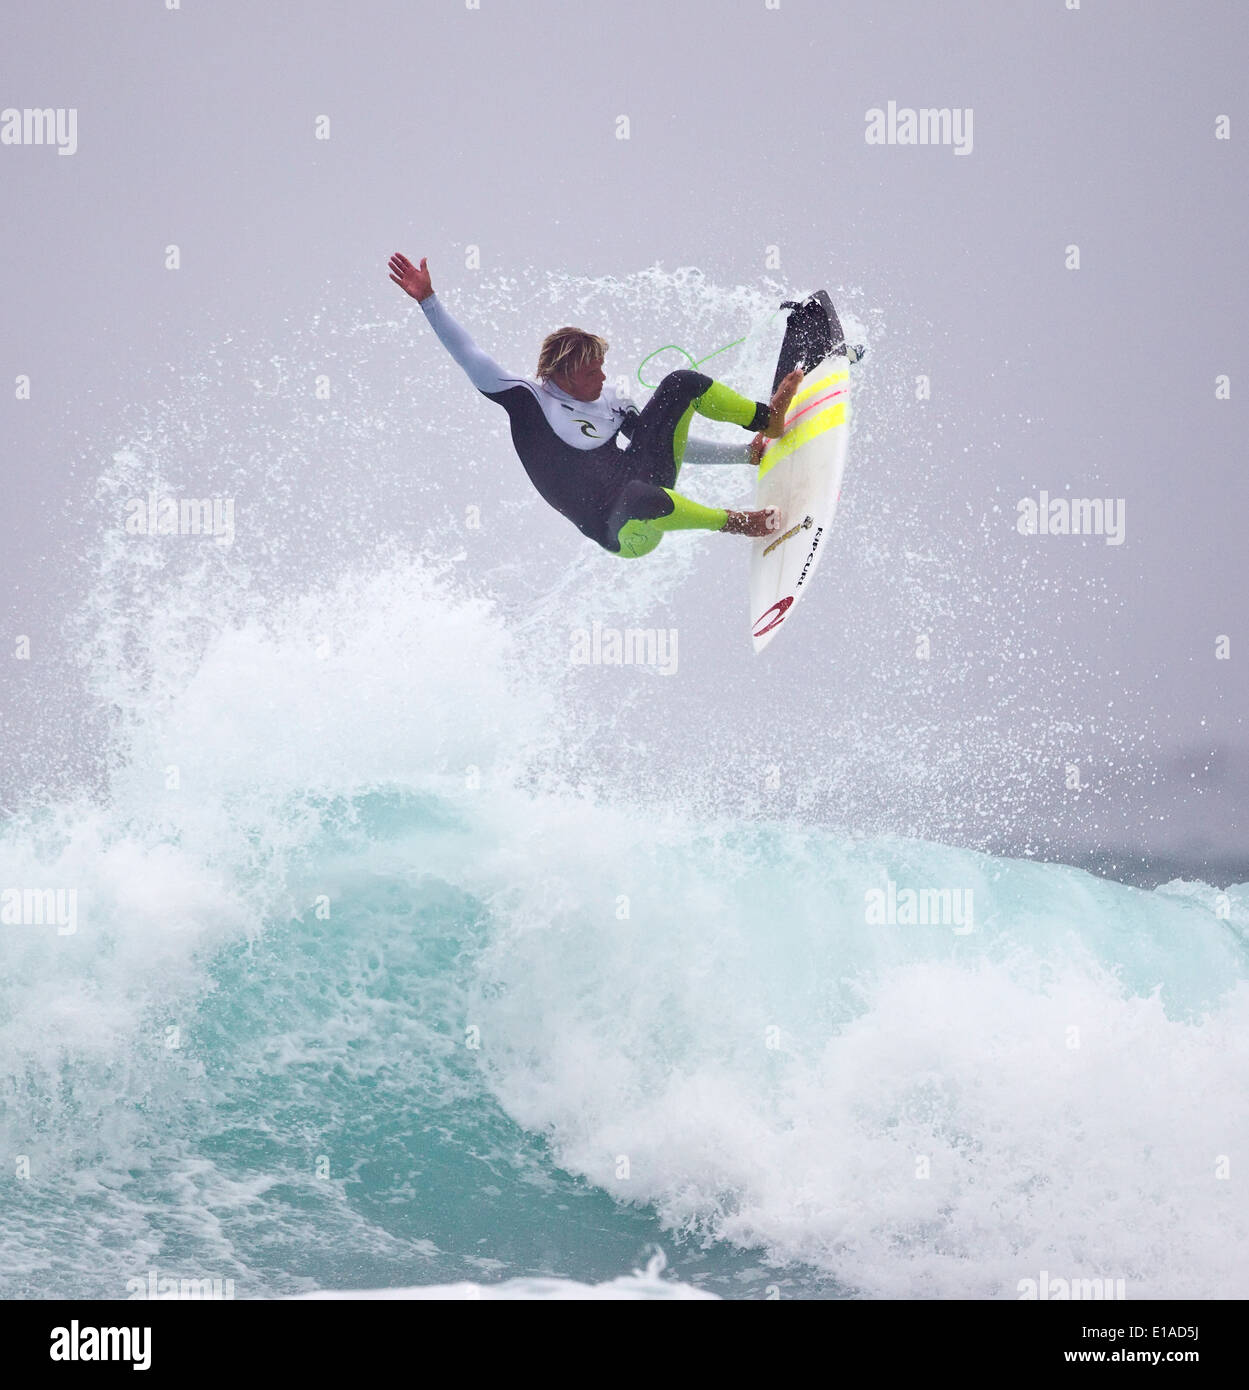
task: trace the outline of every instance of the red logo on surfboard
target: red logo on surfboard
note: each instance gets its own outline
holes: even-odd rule
[[[773,629],[783,621],[794,600],[793,595],[783,598],[766,610],[756,622],[752,632],[753,637],[760,637]]]

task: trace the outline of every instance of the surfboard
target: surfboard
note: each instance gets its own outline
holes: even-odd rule
[[[785,431],[779,439],[768,441],[759,465],[755,507],[778,506],[783,517],[780,531],[753,541],[750,578],[751,633],[756,654],[768,645],[806,591],[823,553],[839,500],[847,452],[850,417],[850,362],[862,356],[862,349],[848,350],[836,311],[827,293],[820,290],[801,303],[788,302],[780,307],[791,309],[772,388],[794,367],[803,367],[805,376],[787,412]]]

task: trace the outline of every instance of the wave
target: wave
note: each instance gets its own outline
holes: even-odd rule
[[[681,1287],[730,1296],[1009,1297],[1038,1273],[1126,1279],[1130,1297],[1245,1297],[1247,1215],[1225,1173],[1247,1131],[1242,1088],[1246,1015],[1245,889],[1176,881],[1149,892],[1065,867],[959,848],[911,834],[923,798],[957,803],[992,784],[1003,824],[1020,784],[989,777],[991,749],[1019,770],[1025,743],[956,728],[944,745],[866,719],[817,759],[787,756],[745,708],[707,700],[700,630],[681,626],[686,683],[650,667],[578,667],[568,654],[574,628],[666,623],[712,552],[703,537],[649,569],[545,541],[518,557],[493,533],[464,532],[428,498],[418,535],[374,534],[317,561],[317,529],[363,496],[363,482],[286,493],[265,475],[266,518],[245,512],[233,545],[151,546],[105,529],[77,627],[87,696],[102,725],[103,784],[24,805],[0,827],[0,885],[73,895],[73,923],[6,918],[0,1000],[0,1135],[20,1174],[0,1217],[4,1295],[115,1296],[147,1269],[233,1279],[239,1296],[551,1280],[602,1285],[661,1243]],[[93,505],[180,487],[161,431],[116,452]],[[706,307],[705,338],[741,304],[671,277],[667,293]],[[641,289],[599,284],[596,307],[636,303]],[[479,485],[469,459],[448,465],[469,498]],[[283,530],[283,518],[307,512],[318,524]],[[878,824],[896,790],[894,831]]]

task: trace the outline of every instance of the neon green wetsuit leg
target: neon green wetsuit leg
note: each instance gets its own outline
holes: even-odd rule
[[[619,554],[629,558],[636,558],[649,553],[656,548],[667,531],[693,529],[722,530],[729,516],[726,509],[703,506],[670,489],[659,489],[671,500],[672,510],[668,514],[646,519],[630,519],[618,531]]]
[[[678,474],[682,463],[692,417],[696,413],[712,420],[737,424],[746,429],[751,429],[757,422],[758,403],[744,397],[718,381],[711,380],[706,390],[690,404],[677,421],[673,436],[673,453],[675,469]]]
[[[769,406],[743,396],[706,375],[690,371],[678,371],[665,378],[638,418],[627,454],[638,456],[637,470],[616,497],[609,516],[608,532],[617,542],[616,553],[632,559],[654,551],[667,531],[692,529],[723,530],[728,514],[726,509],[702,506],[674,490],[686,447],[692,417],[696,413],[713,420],[730,422],[752,431],[766,427]]]

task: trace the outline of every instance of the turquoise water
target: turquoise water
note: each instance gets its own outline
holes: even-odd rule
[[[1011,680],[1051,700],[1077,677],[1052,660],[1021,667],[1005,610],[920,585],[932,557],[901,555],[866,522],[852,487],[839,525],[861,581],[906,615],[908,602],[993,642],[920,682],[909,657],[890,668],[849,598],[850,569],[824,560],[835,626],[811,598],[807,639],[851,643],[819,668],[861,682],[848,697],[810,681],[727,691],[706,673],[706,615],[681,629],[681,675],[570,666],[571,628],[660,622],[713,541],[672,548],[662,566],[603,569],[601,557],[537,543],[523,565],[488,526],[416,548],[369,544],[347,522],[395,499],[329,474],[314,488],[306,459],[339,427],[381,437],[350,414],[248,434],[235,401],[210,411],[211,381],[108,467],[96,489],[101,518],[128,496],[213,490],[178,473],[185,436],[219,441],[221,492],[245,479],[232,547],[137,541],[103,525],[76,631],[104,774],[82,792],[30,797],[0,827],[0,885],[74,892],[74,930],[24,920],[0,924],[0,1297],[125,1297],[128,1281],[157,1276],[231,1281],[236,1298],[477,1283],[548,1297],[542,1277],[603,1286],[666,1258],[662,1286],[734,1297],[1015,1297],[1024,1278],[1124,1278],[1130,1297],[1249,1297],[1249,1214],[1236,1173],[1249,1136],[1245,1103],[1249,888],[1176,881],[1147,892],[1063,866],[957,849],[912,831],[926,804],[944,825],[974,813],[1026,845],[1031,791],[1087,733],[1026,705]],[[456,422],[442,437],[459,507],[493,491],[472,456],[499,434]],[[978,717],[943,735],[931,711],[938,678],[968,701],[986,672],[1005,689],[998,722]],[[740,300],[655,275],[624,298],[714,301],[701,341],[733,338]],[[948,893],[960,913],[922,922],[872,911],[911,892]],[[801,756],[773,737],[779,710],[811,741]]]
[[[1137,1296],[1242,1296],[1245,1205],[1214,1167],[1244,1136],[1245,949],[1213,889],[1191,883],[1146,893],[1060,866],[1002,860],[916,841],[859,838],[778,825],[660,823],[570,798],[389,789],[291,807],[304,839],[287,851],[283,893],[302,910],[250,920],[224,863],[194,866],[186,850],[84,820],[63,826],[41,861],[45,879],[91,877],[75,934],[15,927],[3,987],[4,1151],[30,1156],[30,1179],[9,1182],[0,1225],[4,1296],[117,1296],[145,1270],[234,1280],[235,1297],[554,1276],[596,1284],[629,1272],[660,1246],[677,1280],[726,1296],[1006,1296],[1036,1268],[1122,1276]],[[865,924],[865,893],[890,881],[971,890],[975,924]],[[9,828],[6,872],[42,836]],[[1227,900],[1242,921],[1248,889]]]

